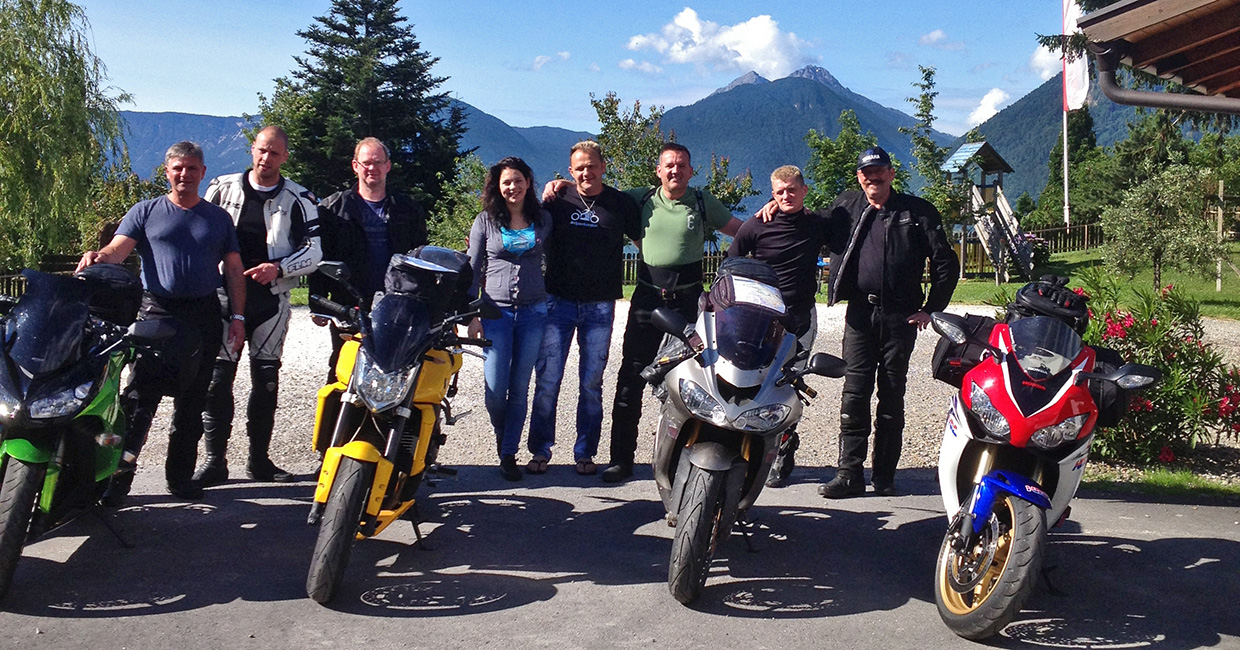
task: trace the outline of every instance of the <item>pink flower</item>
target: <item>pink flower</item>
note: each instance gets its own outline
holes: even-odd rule
[[[1088,295],[1083,287],[1076,287],[1071,290],[1078,295],[1088,297]]]
[[[1172,462],[1176,459],[1174,452],[1168,446],[1164,446],[1160,451],[1158,458],[1159,462],[1168,463]]]
[[[1150,321],[1150,325],[1155,327],[1159,324],[1158,323],[1157,319],[1153,319],[1153,317]]]

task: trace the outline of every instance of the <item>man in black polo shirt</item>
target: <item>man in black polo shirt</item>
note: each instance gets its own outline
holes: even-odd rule
[[[826,241],[826,221],[821,215],[804,209],[804,201],[808,192],[800,169],[790,164],[778,168],[771,174],[772,200],[759,216],[748,220],[741,226],[728,251],[728,257],[751,256],[770,265],[777,276],[786,310],[783,322],[785,329],[796,336],[804,349],[811,349],[816,332],[815,298],[818,286],[817,282],[819,253]],[[794,468],[794,453],[799,446],[799,436],[792,428],[781,437],[778,455],[765,482],[768,487],[782,487]]]
[[[843,192],[830,207],[831,272],[828,290],[830,304],[847,299],[842,355],[847,364],[841,402],[840,455],[836,477],[818,489],[825,498],[842,498],[865,494],[863,468],[870,431],[870,400],[877,380],[877,402],[871,482],[876,494],[887,496],[894,493],[894,475],[901,453],[907,369],[918,331],[929,325],[931,312],[946,309],[957,282],[960,264],[946,237],[938,210],[924,199],[891,191],[895,174],[889,156],[881,147],[872,147],[859,156],[856,174],[862,189]],[[920,282],[928,260],[931,284],[928,296],[923,294]]]

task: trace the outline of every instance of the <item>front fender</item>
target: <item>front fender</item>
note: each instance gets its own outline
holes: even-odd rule
[[[341,447],[329,448],[325,453],[314,497],[316,503],[326,503],[342,457],[348,457],[362,462],[376,464],[376,470],[370,496],[366,506],[366,512],[372,516],[377,515],[394,468],[378,449],[365,441],[353,441]]]
[[[706,470],[717,471],[726,471],[730,469],[734,460],[738,457],[738,453],[724,445],[716,442],[705,441],[695,443],[684,452],[688,457],[689,462],[693,465]]]
[[[28,463],[46,464],[50,462],[53,454],[53,448],[40,446],[27,439],[21,438],[7,438],[0,445],[0,456],[9,456]]]
[[[975,488],[970,510],[973,532],[978,535],[989,522],[996,502],[1003,495],[1009,495],[1026,501],[1044,510],[1051,508],[1049,496],[1036,482],[1022,475],[1004,470],[995,470],[982,478]]]

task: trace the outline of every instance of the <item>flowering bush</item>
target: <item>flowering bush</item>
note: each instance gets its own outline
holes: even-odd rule
[[[1217,443],[1222,436],[1240,437],[1240,369],[1225,364],[1221,355],[1203,342],[1204,331],[1197,302],[1182,295],[1169,285],[1156,295],[1142,289],[1122,289],[1115,277],[1091,270],[1080,277],[1085,287],[1079,290],[1090,296],[1091,323],[1085,337],[1087,343],[1114,349],[1127,361],[1158,367],[1164,375],[1158,384],[1133,396],[1128,415],[1117,427],[1098,430],[1094,450],[1103,457],[1148,463],[1168,463],[1192,450],[1198,442]],[[1121,293],[1128,293],[1133,299],[1121,304]]]

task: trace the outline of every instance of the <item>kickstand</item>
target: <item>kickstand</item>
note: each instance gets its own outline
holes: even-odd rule
[[[1051,572],[1057,568],[1057,566],[1042,567],[1042,577],[1049,592],[1056,596],[1065,596],[1068,594],[1056,588],[1051,580]]]
[[[129,542],[112,523],[107,516],[102,513],[100,508],[91,508],[90,511],[104,526],[107,530],[113,534],[123,548],[128,549],[132,549],[136,546]]]
[[[431,550],[426,544],[419,528],[419,524],[421,519],[416,502],[411,508],[413,529],[416,537],[415,546],[424,551]]]

